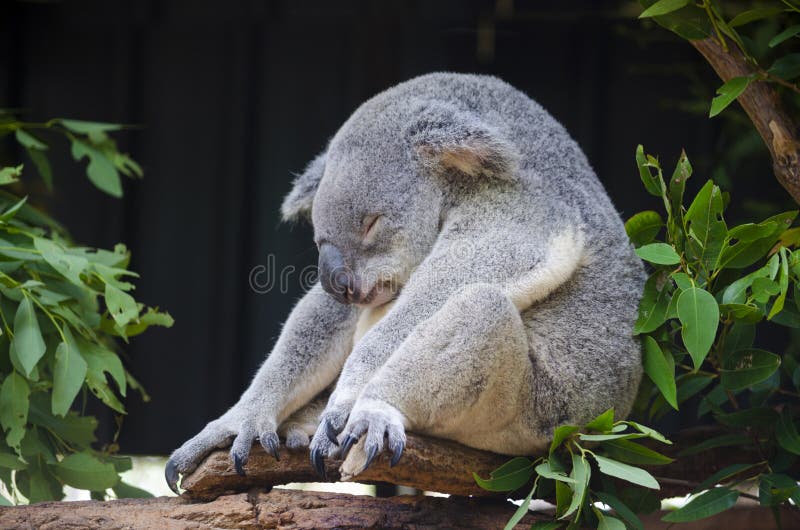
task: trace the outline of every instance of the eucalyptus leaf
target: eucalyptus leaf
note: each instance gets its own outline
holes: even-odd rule
[[[643,469],[632,466],[606,457],[595,454],[593,456],[598,464],[600,472],[650,489],[660,489],[658,482],[651,474]]]
[[[694,498],[683,507],[668,514],[662,518],[662,521],[675,523],[692,521],[710,517],[731,508],[736,502],[739,496],[738,491],[720,487],[712,489]]]
[[[702,364],[710,349],[715,337],[719,322],[719,308],[717,302],[711,294],[700,288],[695,287],[681,292],[677,304],[677,313],[682,325],[681,334],[685,346],[693,360],[695,368],[699,368]]]

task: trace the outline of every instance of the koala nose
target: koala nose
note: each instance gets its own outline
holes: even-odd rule
[[[334,245],[326,242],[321,245],[319,251],[319,267],[320,281],[324,290],[330,294],[341,303],[350,303],[356,298],[356,283],[354,275],[350,269],[346,265],[341,251]]]

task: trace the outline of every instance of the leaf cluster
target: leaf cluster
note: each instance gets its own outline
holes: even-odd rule
[[[116,456],[117,443],[95,448],[97,419],[84,413],[88,399],[97,399],[116,413],[118,426],[126,412],[123,400],[132,388],[150,399],[126,368],[118,352],[117,339],[125,341],[153,325],[172,326],[171,315],[141,304],[132,295],[136,273],[129,269],[130,254],[122,243],[110,250],[76,246],[58,223],[15,194],[0,189],[0,428],[0,479],[13,498],[0,497],[0,504],[62,499],[64,485],[90,490],[94,498],[102,498],[110,488],[116,496],[142,496],[146,493],[120,481],[120,473],[131,468],[130,459]],[[39,128],[58,132],[69,138],[76,161],[88,156],[87,176],[100,189],[114,196],[122,193],[119,174],[141,175],[139,165],[118,151],[108,132],[118,129],[117,125],[54,119]],[[53,185],[46,143],[32,132],[36,126],[8,119],[0,121],[0,133],[12,131],[48,185]],[[24,165],[0,167],[0,185],[20,186]]]

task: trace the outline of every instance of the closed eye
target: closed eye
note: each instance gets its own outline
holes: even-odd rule
[[[371,235],[375,228],[378,222],[383,215],[377,214],[366,216],[362,222],[363,229],[362,238],[366,239]]]

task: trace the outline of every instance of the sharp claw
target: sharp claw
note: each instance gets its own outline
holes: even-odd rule
[[[168,485],[171,490],[176,494],[180,495],[179,488],[178,490],[177,483],[179,478],[179,474],[177,470],[177,464],[171,458],[167,463],[165,467],[165,478]]]
[[[362,472],[366,470],[371,464],[377,455],[378,451],[378,449],[377,445],[373,445],[369,450],[366,461],[362,470]]]
[[[347,456],[348,453],[352,446],[359,439],[351,434],[348,434],[345,438],[342,445],[341,452],[341,459],[344,460]]]
[[[270,438],[267,440],[267,444],[270,452],[275,459],[276,461],[280,461],[280,458],[278,448],[278,444],[274,439]]]
[[[340,445],[337,437],[338,434],[329,420],[325,420],[325,424],[326,434],[329,440],[336,446]]]
[[[401,458],[404,449],[405,443],[401,442],[395,449],[392,457],[390,461],[390,467],[394,467],[398,463]]]
[[[246,474],[243,467],[245,462],[243,460],[238,454],[234,453],[233,455],[234,467],[238,475],[242,476],[246,476]]]
[[[311,451],[310,457],[312,465],[317,473],[323,480],[327,479],[326,475],[324,459],[322,451],[316,448]]]

